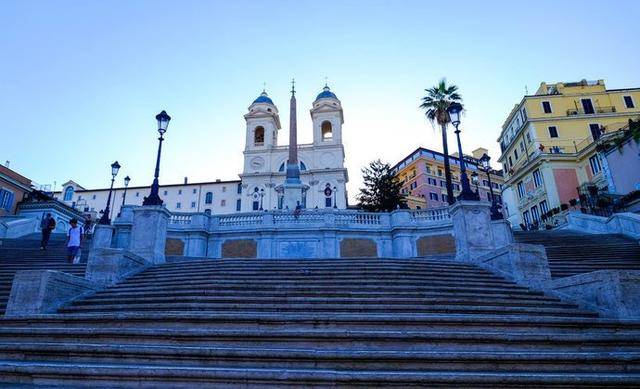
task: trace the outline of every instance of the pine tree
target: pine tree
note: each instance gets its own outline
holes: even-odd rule
[[[362,169],[364,185],[357,197],[358,197],[360,207],[368,211],[376,212],[385,211],[392,211],[398,208],[406,208],[406,201],[401,192],[402,183],[396,177],[393,173],[389,164],[385,163],[378,159],[370,163],[369,166]]]

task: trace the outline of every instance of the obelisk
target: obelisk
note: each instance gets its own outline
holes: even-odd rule
[[[291,210],[305,208],[306,204],[306,192],[310,186],[303,184],[300,178],[300,170],[298,158],[297,129],[297,112],[295,94],[295,81],[292,79],[292,86],[290,104],[290,127],[288,153],[288,158],[286,172],[286,178],[283,184],[276,187],[276,190],[281,198],[281,208]]]

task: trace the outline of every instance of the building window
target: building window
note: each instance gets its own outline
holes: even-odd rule
[[[524,211],[523,214],[523,218],[526,225],[530,225],[530,218],[529,211]]]
[[[453,183],[452,185],[454,190],[459,191],[460,189],[460,185],[456,183]]]
[[[514,150],[514,158],[517,162],[518,158],[518,151],[516,150]]]
[[[538,207],[534,205],[530,210],[531,210],[532,220],[535,222],[539,222],[539,216]]]
[[[625,96],[623,97],[626,108],[631,109],[635,108],[635,106],[632,96]]]
[[[545,214],[549,211],[547,203],[547,201],[545,200],[541,202],[540,201],[539,205],[541,213],[542,214],[544,215]]]
[[[438,169],[437,171],[437,175],[441,177],[443,176],[443,173],[441,169]]]
[[[600,138],[602,134],[602,132],[599,124],[595,123],[591,124],[589,124],[589,126],[590,132],[594,141]]]
[[[594,114],[595,112],[591,99],[587,98],[588,99],[581,99],[581,101],[583,108],[584,114]]]
[[[226,186],[222,186],[222,191],[223,193],[226,192]]]
[[[444,202],[448,202],[448,196],[445,194],[440,195],[442,196],[442,201]]]
[[[177,210],[178,209],[181,209],[181,204],[179,201],[176,205]]]
[[[197,192],[197,189],[194,188],[192,192],[194,194],[198,193]]]
[[[426,165],[426,172],[427,174],[431,174],[432,173],[431,168],[429,165]]]
[[[4,189],[0,189],[0,209],[4,209],[8,212],[10,212],[13,206],[14,198],[14,193],[8,190]]]
[[[428,178],[428,184],[430,185],[437,186],[437,180],[432,178]]]
[[[71,201],[73,197],[74,192],[74,188],[72,187],[67,187],[64,192],[63,202],[64,201]]]
[[[168,191],[166,190],[164,190],[163,194],[165,197],[168,193]]]
[[[141,193],[137,192],[135,193],[135,197],[139,197],[139,194]],[[95,195],[93,197],[95,200]]]
[[[523,123],[524,122],[526,121],[528,117],[527,118],[527,113],[525,108],[524,107],[521,111]]]
[[[440,180],[440,187],[444,187],[446,186],[446,182],[442,180]]]
[[[321,126],[322,138],[323,141],[332,139],[332,126],[330,122],[328,121],[324,121]]]
[[[433,200],[438,201],[439,197],[437,193],[436,193],[430,192],[432,193],[429,193],[430,200]]]
[[[197,202],[193,201],[191,203],[191,208],[196,208],[196,203]]]
[[[241,211],[241,199],[237,199],[236,204],[236,211],[239,212]]]
[[[332,198],[330,197],[325,197],[325,207],[330,208],[328,207],[332,207]]]
[[[213,197],[213,193],[211,192],[207,192],[205,196],[205,204],[212,204]]]
[[[517,189],[519,198],[523,198],[525,195],[525,189],[524,184],[522,181],[517,184]]]
[[[589,158],[589,162],[593,176],[601,171],[601,164],[600,159],[598,155],[595,155]]]
[[[206,215],[211,215],[211,209],[205,209],[204,212]]]
[[[259,201],[253,201],[252,205],[252,209],[255,211],[259,210]]]
[[[552,111],[551,105],[549,101],[543,101],[542,104],[543,110],[545,114],[549,114],[553,112]]]
[[[220,204],[222,207],[226,206],[226,200],[224,199],[222,199],[220,203]]]
[[[558,134],[557,127],[555,126],[549,126],[548,129],[550,138],[558,138]]]
[[[254,133],[254,145],[256,146],[260,146],[264,145],[264,141],[265,131],[263,127],[259,126],[255,128]]]
[[[523,141],[521,141],[520,144],[520,150],[524,152],[525,150],[525,146]]]
[[[237,185],[237,194],[241,194],[242,192],[242,185],[243,184],[239,183]]]
[[[510,155],[508,158],[509,162],[509,166],[511,166],[512,168],[513,164],[512,159]]]
[[[533,176],[534,184],[536,188],[541,186],[542,184],[542,178],[541,174],[539,170],[535,170],[533,173]]]

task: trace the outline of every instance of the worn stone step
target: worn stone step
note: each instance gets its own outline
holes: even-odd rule
[[[0,360],[31,360],[64,361],[68,363],[84,362],[114,364],[135,364],[210,367],[284,368],[353,369],[374,371],[391,367],[396,371],[445,371],[449,370],[482,371],[490,370],[508,372],[528,371],[547,372],[615,372],[638,373],[640,369],[640,352],[577,352],[529,351],[525,353],[509,351],[401,351],[356,349],[352,350],[277,348],[146,345],[114,345],[87,343],[0,343]]]
[[[271,296],[265,297],[259,297],[255,296],[251,298],[231,296],[191,296],[187,297],[177,296],[171,296],[161,297],[157,296],[145,297],[138,296],[133,298],[120,297],[115,299],[119,305],[144,303],[165,304],[193,303],[238,304],[244,304],[249,301],[253,304],[262,303],[272,305],[300,304],[319,305],[336,305],[340,304],[349,305],[390,305],[412,307],[439,305],[499,306],[555,308],[576,308],[575,304],[563,303],[559,301],[540,301],[522,300],[514,298],[504,298],[468,297],[464,298],[448,297],[395,298],[387,297],[361,298],[349,297],[276,297]],[[109,300],[90,297],[74,302],[72,306],[99,305],[109,304]]]
[[[441,331],[341,330],[304,328],[298,329],[245,329],[239,330],[227,329],[150,329],[142,327],[112,329],[108,328],[77,328],[55,327],[34,328],[28,327],[0,327],[0,342],[12,342],[16,343],[37,342],[59,343],[88,341],[101,344],[205,345],[233,346],[326,347],[348,348],[361,347],[373,349],[414,350],[488,350],[507,350],[525,352],[532,350],[545,350],[608,351],[640,350],[640,331],[625,334],[611,333],[577,333],[529,332],[525,333],[506,330],[497,331]]]
[[[133,312],[154,311],[190,311],[188,310],[222,312],[227,311],[250,312],[305,312],[348,313],[388,313],[392,312],[411,313],[449,313],[472,314],[490,314],[503,315],[514,314],[583,317],[597,317],[595,313],[566,308],[545,307],[537,306],[532,307],[506,306],[473,306],[445,304],[428,306],[420,305],[381,304],[377,305],[353,304],[340,304],[330,303],[318,305],[306,303],[262,304],[255,304],[251,302],[241,303],[211,303],[207,302],[199,303],[190,302],[180,303],[139,303],[121,304],[117,303],[107,304],[86,305],[79,302],[77,304],[64,307],[58,310],[63,313],[135,311]]]
[[[456,387],[463,385],[499,385],[503,387],[529,385],[561,386],[581,385],[623,387],[632,387],[640,384],[640,374],[632,373],[609,373],[605,372],[589,373],[560,372],[556,373],[481,371],[483,372],[453,371],[410,371],[396,372],[392,370],[365,371],[353,370],[253,368],[249,369],[243,367],[233,368],[175,366],[80,363],[0,361],[0,380],[35,384],[42,383],[51,383],[52,378],[61,384],[82,384],[91,379],[99,380],[100,385],[129,385],[139,387],[165,387],[169,388],[194,386],[218,388],[223,387],[280,387],[285,384],[293,382],[304,387],[336,385],[363,386],[367,387],[378,386],[395,387],[445,385]]]

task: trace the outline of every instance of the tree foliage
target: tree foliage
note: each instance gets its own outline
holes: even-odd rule
[[[360,207],[368,211],[378,212],[383,211],[391,211],[400,208],[406,208],[406,203],[405,196],[401,194],[401,190],[402,184],[393,173],[390,165],[378,159],[370,163],[369,166],[362,169],[364,185],[357,197],[359,202]]]
[[[419,107],[425,110],[425,114],[432,124],[438,123],[441,126],[450,122],[450,119],[447,110],[452,103],[455,102],[461,103],[462,99],[458,92],[458,87],[455,85],[447,85],[445,78],[439,81],[438,85],[425,90],[426,96],[422,98],[422,103]]]

